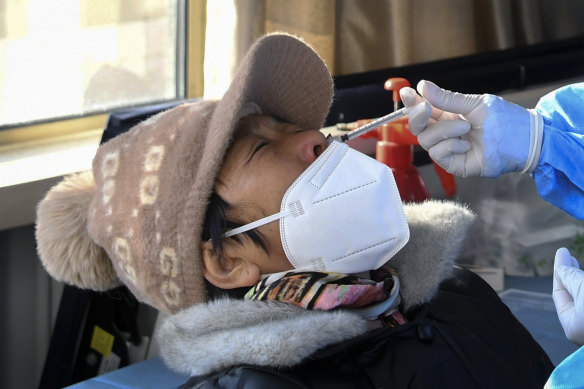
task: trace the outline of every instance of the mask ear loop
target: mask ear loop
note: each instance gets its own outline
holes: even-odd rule
[[[231,230],[225,233],[224,236],[226,238],[254,229],[271,222],[290,215],[293,213],[290,211],[286,211],[284,212],[280,212],[260,219],[237,228]]]

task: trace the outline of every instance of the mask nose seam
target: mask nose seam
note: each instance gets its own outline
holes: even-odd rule
[[[318,173],[326,164],[326,163],[331,157],[334,153],[335,149],[339,146],[331,144],[305,171],[294,181],[288,189],[286,194],[283,196],[286,198],[287,193],[294,189],[298,185],[305,180],[306,180],[312,185],[320,189],[315,185],[311,182]],[[314,167],[319,158],[323,157],[326,153],[326,159],[323,160],[317,168]],[[309,179],[307,177],[312,174]],[[327,151],[331,150],[328,154],[327,152]],[[312,171],[316,169],[316,171]]]
[[[327,158],[319,167],[314,173],[308,182],[317,189],[321,189],[326,183],[330,177],[335,171],[338,167],[340,163],[343,159],[347,153],[348,149],[348,148],[344,150],[343,151],[343,155],[341,156],[340,157],[335,165],[331,170],[324,180],[324,181],[321,182],[320,186],[316,185],[313,181],[316,175],[326,166],[326,162],[334,155],[334,152],[330,153],[327,157]]]
[[[366,183],[350,189],[344,191],[328,197],[313,202],[313,204],[317,204],[345,194],[355,190],[357,190],[370,185],[374,184],[378,182],[377,180],[373,180],[373,181]]]

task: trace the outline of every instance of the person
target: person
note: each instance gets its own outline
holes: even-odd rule
[[[579,346],[584,345],[584,272],[580,269],[578,261],[574,258],[566,248],[559,248],[556,253],[554,264],[553,289],[552,295],[560,322],[568,339]],[[582,370],[584,363],[584,348],[581,347],[565,359],[557,366],[546,383],[545,388],[558,388],[580,387],[584,386],[584,374]]]
[[[547,355],[482,278],[453,265],[474,215],[463,205],[435,200],[419,204],[402,204],[390,168],[340,142],[328,142],[320,131],[333,98],[333,79],[321,58],[303,41],[287,34],[273,34],[260,38],[245,56],[222,100],[201,100],[166,110],[99,146],[91,171],[69,176],[50,190],[38,206],[36,232],[39,255],[46,270],[55,278],[85,289],[106,290],[123,283],[138,299],[168,314],[157,335],[162,359],[170,369],[191,377],[184,387],[316,388],[541,387],[554,368]]]
[[[498,177],[503,174],[513,172],[528,173],[534,178],[539,193],[542,198],[576,218],[584,221],[584,177],[571,157],[584,155],[584,112],[581,108],[584,103],[584,83],[569,85],[558,89],[541,98],[535,109],[526,109],[492,94],[477,95],[456,93],[442,89],[430,81],[423,80],[418,83],[417,88],[421,96],[409,87],[399,90],[405,107],[414,105],[424,100],[429,103],[426,111],[417,111],[410,114],[410,129],[418,138],[420,145],[428,151],[433,160],[450,173],[465,177],[469,176]]]
[[[510,172],[528,173],[535,181],[538,191],[542,198],[576,218],[584,221],[584,177],[579,168],[584,151],[584,82],[565,86],[551,92],[541,98],[534,109],[526,109],[497,96],[486,94],[481,95],[456,93],[441,88],[429,81],[423,80],[417,84],[418,95],[413,88],[403,88],[400,92],[405,106],[413,106],[424,100],[428,103],[426,110],[413,111],[409,118],[410,128],[418,138],[420,144],[438,164],[451,173],[463,176],[481,176],[495,178]],[[584,274],[577,261],[566,248],[559,248],[555,257],[552,296],[560,322],[567,338],[579,346],[584,345]],[[580,349],[559,365],[545,387],[569,387],[564,384],[584,386],[584,376],[581,372],[581,367],[584,363],[584,350]]]

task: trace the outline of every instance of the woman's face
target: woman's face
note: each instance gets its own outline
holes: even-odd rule
[[[299,176],[326,148],[327,143],[324,135],[318,131],[306,131],[292,124],[281,123],[268,116],[252,115],[241,120],[235,133],[233,144],[228,151],[218,176],[215,188],[216,193],[232,206],[226,215],[227,219],[245,224],[279,212],[282,199],[287,189]],[[239,235],[243,244],[233,245],[232,249],[239,249],[238,255],[244,260],[253,262],[258,267],[261,274],[276,273],[294,268],[286,257],[281,243],[279,231],[279,221],[274,221],[258,228],[266,246],[267,252],[243,235]],[[226,244],[229,245],[231,239],[227,237]]]

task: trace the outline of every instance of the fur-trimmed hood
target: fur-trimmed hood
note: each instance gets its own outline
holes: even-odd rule
[[[162,359],[169,368],[182,374],[197,376],[214,372],[232,366],[243,364],[276,367],[286,367],[295,365],[319,349],[361,335],[367,331],[367,321],[349,310],[326,311],[309,311],[285,303],[226,299],[196,305],[168,317],[163,324],[157,334]],[[433,298],[441,281],[448,278],[474,216],[467,208],[454,203],[431,200],[425,203],[405,206],[410,232],[410,241],[390,262],[400,277],[402,303],[406,311]]]

